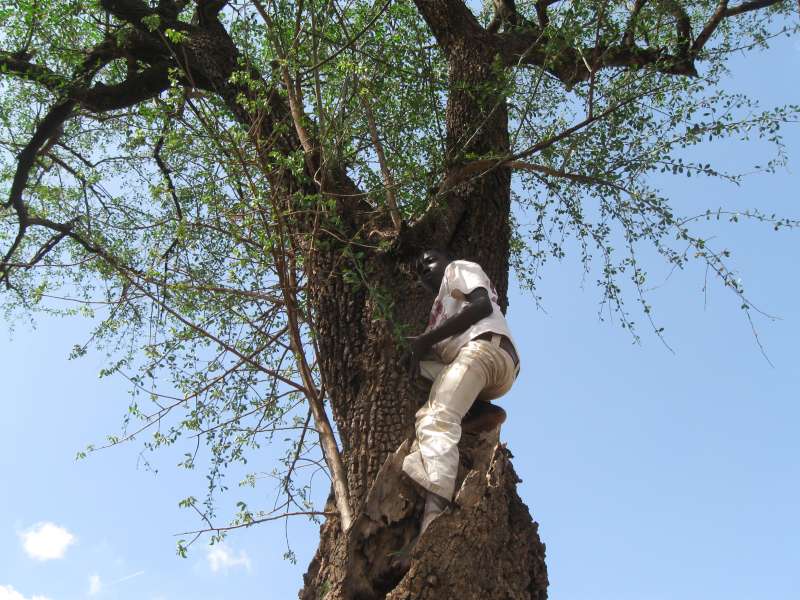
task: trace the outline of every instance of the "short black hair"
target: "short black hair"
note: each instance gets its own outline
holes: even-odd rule
[[[447,258],[448,262],[451,262],[455,259],[452,253],[446,246],[431,246],[423,249],[418,253],[414,263],[414,268],[417,273],[421,272],[422,268],[422,257],[427,252],[435,252]]]

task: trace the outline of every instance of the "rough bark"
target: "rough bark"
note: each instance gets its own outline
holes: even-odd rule
[[[516,493],[518,479],[511,463],[511,453],[501,444],[496,431],[480,436],[465,434],[460,445],[461,461],[456,495],[453,502],[414,544],[424,499],[401,470],[402,461],[410,446],[410,439],[387,457],[373,484],[356,521],[347,534],[342,534],[335,519],[321,526],[321,545],[305,577],[305,587],[300,593],[301,600],[345,598],[356,600],[383,598],[390,600],[458,598],[475,599],[503,598],[544,600],[547,596],[547,574],[544,558],[545,548],[538,537],[538,524],[531,520],[529,510]]]
[[[510,461],[511,453],[497,442],[497,432],[488,438],[465,437],[461,443],[462,466],[457,497],[451,508],[429,528],[408,557],[402,551],[417,534],[423,499],[413,484],[400,472],[400,465],[413,436],[413,414],[427,396],[427,384],[411,380],[400,363],[400,349],[394,331],[378,315],[368,292],[346,284],[333,263],[315,277],[313,300],[316,309],[323,374],[331,393],[331,406],[341,437],[356,520],[349,532],[342,532],[338,519],[329,519],[321,528],[320,545],[304,579],[301,599],[454,598],[494,598],[545,599],[547,584],[543,545],[527,508],[516,493],[517,478]],[[429,309],[430,299],[413,284],[404,258],[382,256],[370,261],[372,280],[395,295],[394,317],[421,330]],[[475,222],[474,235],[459,229],[465,240],[484,241],[508,226],[493,203],[487,201],[488,213],[498,215],[491,224]],[[507,255],[491,246],[484,262],[500,269]],[[481,259],[479,246],[472,246],[473,257]]]

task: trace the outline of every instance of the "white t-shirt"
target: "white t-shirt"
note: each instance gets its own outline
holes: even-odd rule
[[[477,263],[463,260],[451,261],[446,268],[438,294],[434,302],[426,332],[438,326],[448,318],[460,312],[466,303],[466,295],[480,287],[487,289],[492,307],[492,313],[474,324],[463,332],[445,339],[434,345],[433,349],[443,362],[449,363],[454,360],[462,346],[483,333],[490,332],[501,334],[509,338],[516,348],[505,318],[497,303],[498,295],[488,276]]]

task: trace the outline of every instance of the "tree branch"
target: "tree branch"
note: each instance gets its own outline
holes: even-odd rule
[[[9,193],[9,199],[2,205],[6,208],[13,208],[17,215],[18,221],[18,230],[14,240],[0,263],[0,281],[7,281],[10,270],[9,263],[24,237],[26,231],[31,222],[28,209],[23,200],[22,195],[29,179],[31,170],[41,149],[51,138],[56,137],[63,131],[62,126],[69,117],[75,105],[75,101],[67,100],[52,107],[37,126],[32,137],[19,154],[17,160],[17,166]]]
[[[727,8],[728,0],[720,0],[712,16],[703,28],[703,29],[694,42],[691,49],[692,53],[696,55],[704,46],[725,16],[725,12]]]
[[[94,112],[102,112],[129,107],[158,95],[169,87],[169,78],[168,74],[170,62],[165,61],[156,64],[128,78],[119,84],[107,85],[100,83],[90,88],[79,90],[73,93],[73,98],[79,102],[81,107]]]
[[[728,7],[728,0],[720,0],[714,12],[693,44],[691,50],[694,55],[700,52],[723,19],[749,12],[761,9],[784,2],[786,0],[754,0],[746,2],[734,7]]]
[[[612,181],[593,176],[568,172],[543,165],[536,164],[519,161],[511,161],[506,164],[510,169],[523,170],[549,176],[563,178],[579,183],[593,185],[602,185],[612,187],[616,189],[621,187]]]
[[[157,11],[151,8],[144,2],[140,0],[100,0],[101,7],[116,17],[133,25],[138,28],[144,28],[142,21],[143,18],[157,14]]]
[[[171,175],[171,171],[161,156],[161,150],[163,147],[165,131],[161,133],[154,147],[153,153],[153,157],[157,164],[167,185],[171,197],[175,206],[177,219],[179,221],[183,220],[183,214],[182,210]]]
[[[647,0],[636,0],[630,14],[623,37],[623,45],[629,47],[634,46],[635,38],[635,30],[639,14]]]
[[[482,27],[473,14],[462,0],[415,0],[415,5],[426,22],[442,50],[446,53],[451,52],[455,43],[467,41],[471,43],[490,43],[490,34]]]
[[[201,27],[205,27],[213,23],[219,23],[218,16],[222,9],[228,4],[229,0],[197,0],[197,20]]]
[[[4,51],[0,51],[0,74],[9,74],[34,83],[40,84],[52,92],[57,92],[67,86],[67,80],[63,77],[46,67],[29,62],[17,54]]]
[[[390,169],[386,160],[383,145],[380,140],[380,138],[375,121],[373,112],[367,99],[359,92],[358,97],[365,112],[372,142],[377,156],[384,183],[388,210],[396,233],[401,230],[402,220],[398,208],[395,192],[395,183]]]
[[[588,116],[574,125],[558,133],[540,141],[517,153],[499,157],[472,161],[449,173],[439,188],[439,195],[443,194],[456,186],[473,177],[480,177],[495,169],[503,166],[531,171],[536,171],[544,174],[560,176],[585,183],[598,182],[597,178],[585,179],[579,179],[580,175],[560,171],[541,165],[534,165],[520,160],[534,155],[596,122],[605,118],[620,108],[657,90],[650,91],[627,98],[606,108],[602,112]],[[604,184],[611,185],[609,181]]]
[[[559,0],[536,0],[534,6],[540,26],[543,30],[549,23],[549,16],[547,12],[547,7],[551,4]]]
[[[698,75],[691,56],[685,56],[670,54],[661,49],[640,47],[623,43],[619,45],[600,44],[596,46],[581,49],[567,48],[555,55],[549,54],[547,48],[550,43],[548,37],[538,32],[526,30],[513,30],[498,36],[499,50],[505,64],[511,66],[536,65],[545,69],[568,86],[590,79],[592,73],[605,68],[616,67],[637,67],[652,66],[658,71],[666,74],[690,76]],[[587,66],[582,57],[596,57],[596,64]]]
[[[786,0],[754,0],[745,2],[737,6],[728,8],[725,12],[724,16],[727,17],[735,16],[743,13],[761,9],[784,2]]]
[[[211,527],[204,529],[179,533],[174,535],[199,535],[205,533],[217,533],[229,531],[241,528],[245,528],[266,522],[282,519],[293,516],[324,516],[328,517],[337,515],[337,513],[328,511],[299,511],[295,512],[287,512],[272,516],[262,518],[254,519],[245,523],[235,525],[218,527]]]
[[[635,45],[635,30],[638,17],[647,0],[635,0],[620,43],[597,44],[593,47],[578,49],[569,46],[554,55],[548,54],[547,48],[555,45],[554,32],[524,29],[515,29],[496,36],[496,43],[506,66],[534,65],[544,68],[568,86],[587,80],[599,69],[613,67],[639,67],[650,66],[664,74],[688,76],[697,76],[694,60],[717,28],[722,19],[778,4],[787,0],[752,0],[731,8],[726,0],[719,0],[715,10],[693,43],[690,20],[683,6],[676,0],[662,0],[662,4],[675,19],[678,47],[675,53],[669,53],[663,48],[643,48]],[[586,64],[582,57],[595,56],[595,64]]]
[[[678,46],[678,56],[687,56],[690,47],[692,34],[691,29],[691,23],[688,15],[685,9],[678,0],[661,0],[662,5],[675,17],[676,35]]]

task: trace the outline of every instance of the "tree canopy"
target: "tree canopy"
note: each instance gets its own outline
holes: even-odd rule
[[[286,438],[285,460],[274,469],[282,499],[274,509],[239,504],[233,527],[296,513],[331,513],[309,505],[301,464],[332,470],[338,513],[357,509],[366,492],[355,473],[374,473],[388,449],[382,446],[366,467],[351,457],[356,440],[346,431],[354,404],[335,397],[346,381],[331,364],[353,365],[350,350],[330,342],[350,325],[349,297],[397,349],[426,310],[402,306],[388,282],[413,252],[436,238],[465,255],[480,256],[477,238],[485,231],[502,256],[486,266],[505,297],[509,264],[534,297],[542,266],[549,260],[580,259],[598,285],[601,300],[636,337],[635,322],[650,319],[646,273],[636,257],[653,249],[677,269],[693,259],[704,261],[749,313],[752,305],[728,264],[729,252],[692,232],[697,220],[753,218],[780,229],[798,222],[757,211],[737,213],[712,205],[681,215],[652,182],[655,173],[740,180],[742,173],[724,171],[689,150],[718,138],[763,139],[774,149],[747,168],[769,172],[785,163],[779,128],[797,119],[800,106],[761,107],[757,99],[729,92],[721,84],[731,54],[768,46],[772,37],[797,33],[797,5],[787,0],[637,0],[630,2],[539,0],[496,8],[460,0],[196,0],[21,0],[0,2],[0,281],[8,319],[38,311],[82,312],[98,318],[91,340],[110,352],[104,375],[123,374],[135,389],[122,434],[108,438],[109,445],[146,434],[150,449],[188,439],[184,468],[193,468],[200,442],[210,449],[208,498],[185,500],[217,534],[213,499],[229,463],[243,462],[258,445]],[[330,403],[343,460],[323,405]],[[576,257],[566,257],[569,238],[578,241]],[[338,319],[321,318],[337,302]],[[325,287],[335,271],[344,285]],[[498,226],[485,215],[496,206]]]

